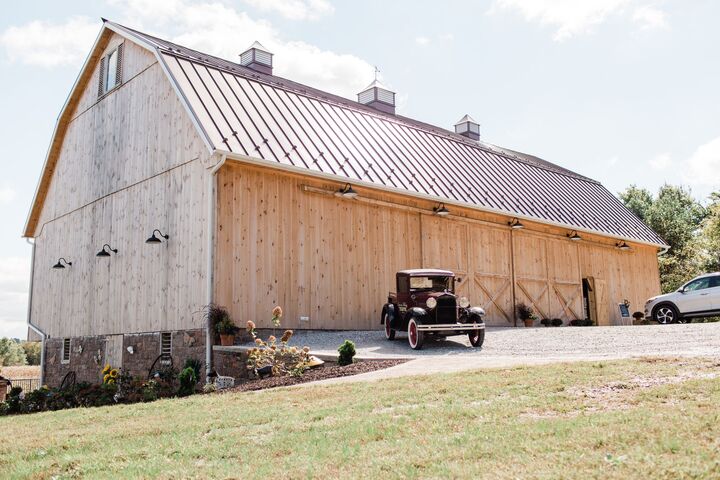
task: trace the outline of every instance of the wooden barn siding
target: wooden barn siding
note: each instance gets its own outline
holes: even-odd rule
[[[107,195],[172,168],[191,159],[208,157],[207,150],[187,115],[159,64],[153,63],[148,66],[148,52],[129,41],[125,41],[123,84],[99,100],[97,96],[98,65],[82,95],[79,107],[67,130],[40,218],[36,234],[41,231],[43,224]]]
[[[238,325],[252,319],[261,327],[270,327],[270,310],[278,304],[285,309],[284,328],[379,329],[380,310],[389,290],[394,290],[394,272],[400,269],[422,267],[449,268],[464,278],[457,290],[488,310],[488,325],[513,325],[513,290],[518,300],[533,304],[545,316],[567,320],[583,316],[581,278],[592,277],[608,285],[604,299],[607,324],[620,324],[617,303],[627,298],[633,310],[641,310],[645,299],[660,292],[655,248],[635,245],[631,253],[613,249],[613,240],[584,233],[584,241],[573,242],[565,238],[566,231],[530,222],[524,231],[510,231],[505,217],[456,208],[448,219],[425,214],[434,206],[430,203],[377,191],[360,191],[364,199],[354,201],[306,190],[304,186],[329,190],[338,188],[338,184],[246,165],[228,164],[218,173],[218,220],[215,300],[229,308]],[[299,316],[310,316],[310,322],[299,322]],[[406,206],[388,206],[382,202],[395,202]]]
[[[206,301],[206,277],[207,151],[159,65],[148,58],[146,51],[126,40],[124,56],[124,84],[97,102],[97,70],[82,96],[89,107],[79,108],[67,131],[36,234],[36,253],[33,287],[32,321],[51,336],[92,335],[197,328],[202,326],[200,310]],[[155,227],[170,235],[168,244],[150,245],[143,243]],[[100,259],[95,256],[105,242],[119,249],[119,255]],[[73,262],[73,266],[60,271],[51,268],[61,256]]]

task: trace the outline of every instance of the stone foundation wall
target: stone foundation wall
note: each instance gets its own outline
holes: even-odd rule
[[[236,380],[241,379],[248,378],[247,361],[247,353],[241,352],[227,352],[215,350],[213,353],[214,367],[215,371],[220,375],[234,377]]]
[[[101,379],[100,372],[106,361],[107,336],[94,336],[90,337],[71,337],[71,347],[70,362],[62,363],[63,338],[46,339],[45,375],[44,382],[51,387],[57,387],[68,372],[74,371],[78,382],[100,383]],[[160,354],[161,332],[133,334],[125,334],[122,340],[122,365],[117,365],[134,377],[147,378],[149,369]],[[200,382],[205,383],[205,332],[201,329],[196,330],[178,331],[172,332],[172,355],[174,368],[179,371],[187,359],[198,359],[202,365]],[[133,354],[127,350],[132,345]]]

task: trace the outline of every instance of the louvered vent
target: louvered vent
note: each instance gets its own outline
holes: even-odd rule
[[[358,102],[384,112],[394,114],[395,112],[395,93],[388,89],[377,80],[374,80],[371,84],[358,94]]]
[[[104,83],[105,78],[106,62],[106,57],[102,57],[100,61],[100,65],[98,79],[98,97],[104,95],[105,91],[105,81]]]
[[[480,140],[480,124],[476,122],[473,118],[466,114],[465,116],[458,121],[455,125],[455,133],[465,136],[474,140]]]
[[[240,54],[240,64],[254,70],[265,74],[272,75],[272,64],[273,54],[263,47],[257,40],[248,50]]]

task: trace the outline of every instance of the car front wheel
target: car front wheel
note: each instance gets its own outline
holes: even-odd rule
[[[661,305],[653,311],[653,319],[660,324],[670,324],[676,322],[679,318],[678,312],[673,306],[669,305]]]
[[[391,317],[387,314],[389,313],[385,313],[384,316],[384,322],[386,339],[389,340],[394,340],[396,331],[391,328]]]
[[[424,332],[418,330],[418,327],[415,318],[411,318],[408,324],[408,341],[411,348],[417,350],[421,349],[424,341]]]
[[[472,347],[480,347],[484,344],[485,329],[478,329],[468,333],[469,340]]]

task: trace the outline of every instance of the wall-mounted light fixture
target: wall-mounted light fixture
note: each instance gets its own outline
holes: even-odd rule
[[[524,225],[517,218],[513,218],[508,224],[512,229],[516,230],[523,229]]]
[[[573,231],[565,235],[572,241],[579,241],[583,238],[576,232],[578,231],[573,230]]]
[[[60,257],[58,261],[52,268],[55,269],[65,269],[67,264],[67,266],[71,266],[73,262],[68,262],[64,257]],[[65,265],[62,265],[64,261]]]
[[[147,239],[145,243],[152,244],[161,243],[162,241],[160,237],[164,238],[165,240],[169,240],[169,235],[163,234],[159,229],[156,229],[152,232],[152,236]]]
[[[446,208],[444,204],[439,204],[439,205],[433,208],[433,213],[438,216],[443,217],[447,217],[450,213],[450,211]]]
[[[118,250],[113,248],[108,244],[104,244],[102,248],[96,255],[98,257],[110,257],[112,252],[116,254],[118,253]]]
[[[131,345],[126,348],[126,349],[131,355],[134,354],[134,346]]]
[[[352,199],[356,198],[358,195],[357,193],[348,182],[343,188],[339,189],[337,193],[341,196],[345,198]]]
[[[616,248],[617,248],[623,251],[627,251],[631,249],[631,248],[626,242],[622,241],[617,243],[616,244]]]

